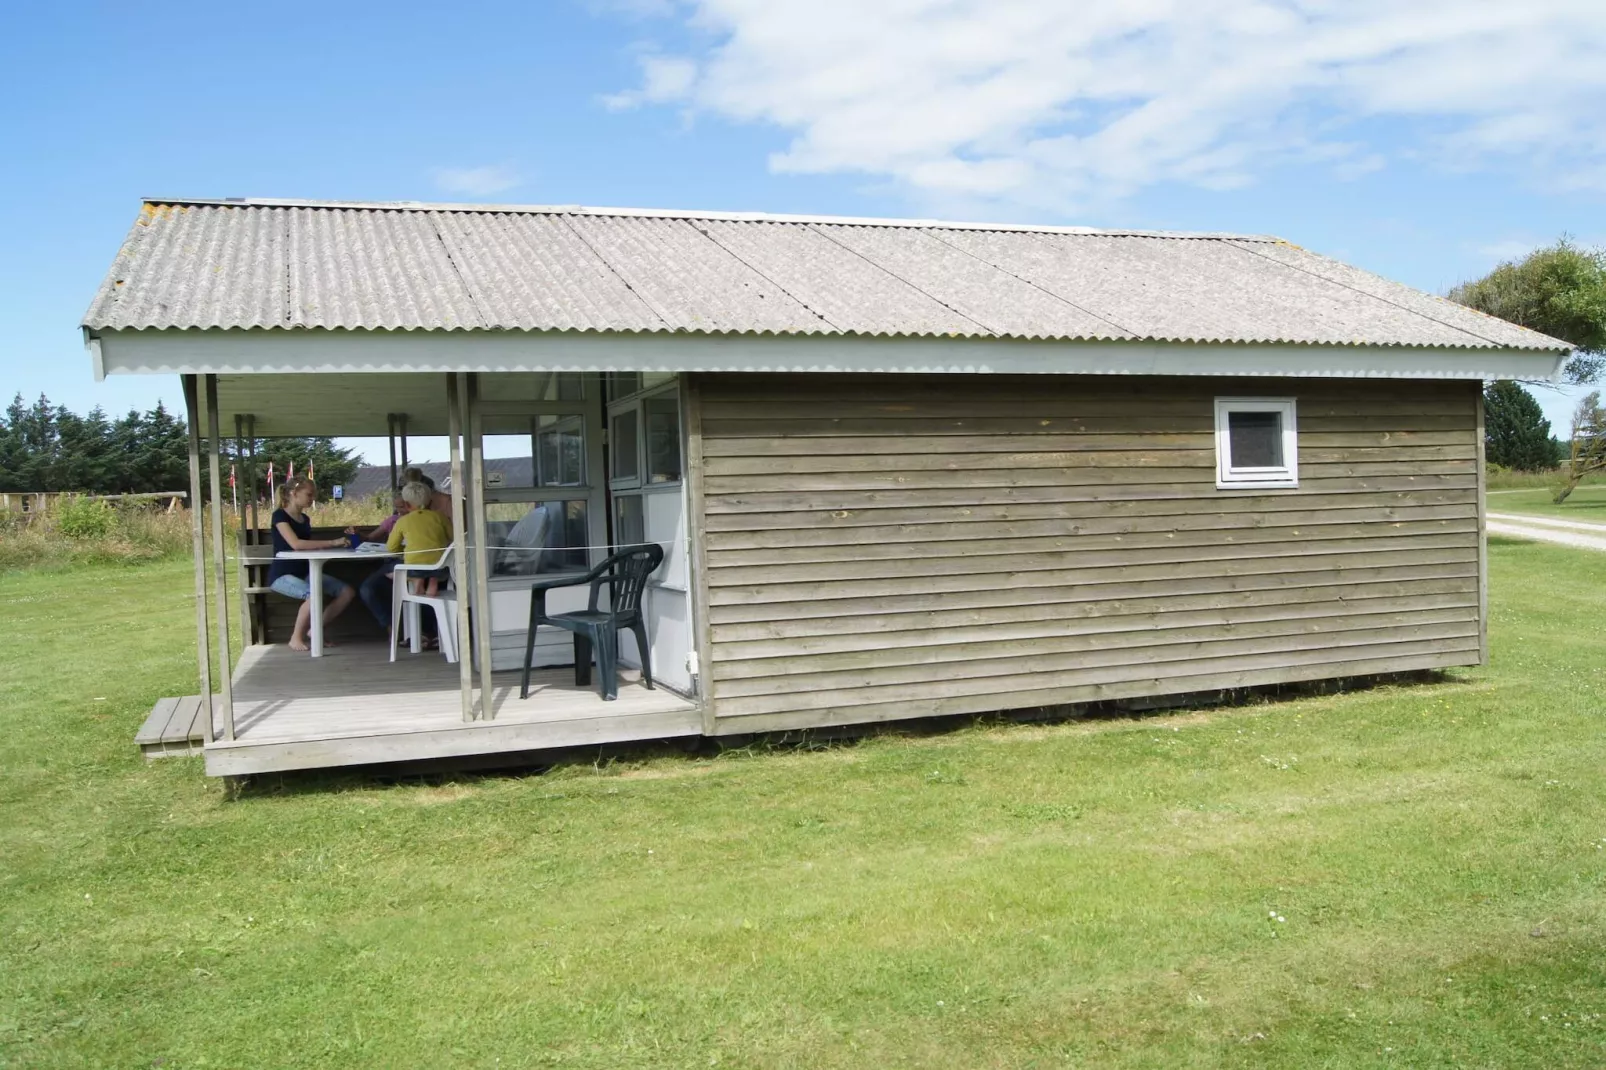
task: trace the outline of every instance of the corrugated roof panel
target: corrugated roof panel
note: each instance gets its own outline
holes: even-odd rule
[[[834,329],[817,315],[685,220],[568,216],[566,220],[672,330],[723,332],[834,333]],[[645,329],[626,321],[618,329]]]
[[[349,212],[320,209],[290,209],[288,232],[292,269],[289,292],[291,326],[360,329],[459,329],[485,326],[473,298],[456,271],[428,215],[416,212]]]
[[[1010,274],[927,232],[908,228],[823,225],[815,228],[904,280],[977,324],[981,330],[1002,336],[1034,338],[1114,339],[1131,337],[1114,326]]]
[[[430,214],[461,276],[474,295],[489,327],[499,329],[611,330],[627,324],[634,330],[662,330],[668,325],[579,237],[562,217],[549,215],[441,212]]]
[[[886,335],[1434,346],[1565,351],[1565,344],[1277,241],[1228,235],[1177,235],[1057,228],[585,209],[272,202],[147,203],[85,316],[88,328],[254,328],[664,331]]]
[[[977,324],[840,243],[809,227],[786,223],[755,223],[724,221],[702,221],[698,223],[710,237],[842,331],[861,334],[974,335],[983,329]]]
[[[286,254],[284,236],[284,210],[238,209],[226,210],[156,205],[145,208],[96,299],[94,311],[108,326],[273,327],[285,324]]]
[[[1335,344],[1478,345],[1483,341],[1351,290],[1327,284],[1223,241],[1013,233],[945,232],[943,237],[1008,270],[1123,326],[1141,338],[1157,340],[1239,341]]]
[[[1255,242],[1227,241],[1234,245],[1320,279],[1373,297],[1399,308],[1502,347],[1533,348],[1554,347],[1554,339],[1441,297],[1429,294],[1284,242]]]

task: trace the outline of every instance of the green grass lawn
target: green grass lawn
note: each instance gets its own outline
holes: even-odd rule
[[[1606,484],[1586,483],[1575,490],[1566,501],[1558,505],[1553,502],[1554,488],[1534,488],[1515,490],[1492,490],[1488,492],[1488,508],[1494,512],[1526,514],[1601,523],[1606,523]]]
[[[1492,665],[1449,682],[1165,717],[1049,726],[974,726],[935,736],[883,736],[856,746],[561,765],[549,774],[383,784],[346,777],[269,782],[231,803],[194,758],[142,762],[131,737],[154,700],[195,687],[186,563],[0,576],[0,762],[0,1065],[24,1067],[1248,1067],[1596,1067],[1606,1064],[1606,702],[1606,555],[1493,539]]]

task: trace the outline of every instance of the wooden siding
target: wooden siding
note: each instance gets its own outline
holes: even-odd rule
[[[703,560],[708,628],[706,677],[716,732],[730,733],[1124,698],[1471,664],[1481,662],[1478,384],[1455,381],[966,376],[698,375]],[[1299,489],[1225,492],[1215,487],[1213,399],[1218,396],[1292,396],[1298,400]]]

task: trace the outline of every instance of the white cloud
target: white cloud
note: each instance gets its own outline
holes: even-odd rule
[[[604,98],[614,108],[665,104],[790,131],[793,141],[769,161],[774,171],[798,173],[858,173],[892,180],[924,199],[1004,203],[1059,209],[1120,197],[1157,182],[1181,182],[1214,188],[1243,186],[1278,164],[1315,161],[1348,178],[1386,166],[1390,154],[1408,151],[1460,167],[1517,166],[1578,189],[1606,185],[1606,2],[1584,0],[1040,0],[682,0],[677,10],[698,43],[676,55],[644,54],[640,87]],[[1374,119],[1405,120],[1414,143],[1399,147],[1376,137]]]
[[[505,191],[519,186],[523,180],[513,169],[503,166],[484,166],[472,168],[437,168],[433,173],[433,181],[442,191],[473,197],[482,197]]]
[[[605,106],[613,111],[649,104],[669,103],[684,99],[692,89],[698,72],[697,64],[690,59],[649,54],[639,59],[643,83],[639,89],[607,95],[602,98]]]

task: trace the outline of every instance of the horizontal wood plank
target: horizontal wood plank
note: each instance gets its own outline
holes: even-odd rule
[[[859,545],[874,546],[890,543],[915,543],[926,545],[940,542],[1061,536],[1080,536],[1192,531],[1287,531],[1326,525],[1366,526],[1425,521],[1477,520],[1476,503],[1426,506],[1364,506],[1349,509],[1211,512],[1206,514],[1123,515],[1076,518],[1055,516],[1052,506],[1044,510],[1050,517],[1039,519],[996,517],[977,517],[972,510],[926,511],[911,522],[875,525],[851,525],[845,522],[859,517],[837,517],[832,514],[793,514],[793,524],[785,528],[711,531],[704,534],[705,546],[733,553],[751,550],[818,546],[840,548],[844,545],[844,527],[858,528],[847,535]]]
[[[1446,506],[1460,507],[1468,515],[1477,515],[1478,501],[1476,487],[1465,489],[1406,490],[1382,493],[1216,494],[1187,497],[1114,500],[1100,499],[1025,502],[1017,501],[937,507],[797,510],[768,513],[732,512],[707,517],[706,528],[711,538],[725,532],[793,532],[802,529],[835,529],[859,526],[916,525],[968,522],[998,523],[1019,520],[1048,520],[1081,523],[1154,517],[1187,518],[1190,523],[1218,526],[1317,522],[1304,517],[1320,512],[1333,514],[1340,523],[1353,511],[1366,510],[1379,514],[1352,519],[1414,519],[1407,515],[1391,516],[1393,510]],[[873,533],[830,534],[831,539],[874,541]]]
[[[1159,548],[1174,553],[1198,551],[1208,557],[1235,546],[1255,547],[1260,552],[1278,554],[1300,552],[1298,548],[1335,541],[1372,540],[1417,536],[1476,533],[1479,524],[1475,517],[1267,527],[1195,528],[1185,525],[1168,525],[1157,530],[1076,531],[1037,535],[996,533],[985,527],[971,526],[971,539],[922,539],[918,533],[845,546],[814,543],[788,547],[727,550],[719,555],[719,568],[781,566],[892,560],[913,563],[960,557],[969,560],[981,557],[1037,558],[1047,554],[1092,554],[1097,551],[1133,551]]]
[[[1051,434],[1098,436],[1166,435],[1205,436],[1213,435],[1213,414],[1196,404],[1170,414],[1151,412],[1101,414],[1095,405],[1089,415],[1044,417],[1015,415],[925,417],[903,416],[763,418],[748,415],[739,407],[730,408],[725,416],[704,421],[704,440],[721,448],[721,455],[732,455],[722,447],[727,440],[787,442],[798,439],[828,441],[838,438],[882,439],[909,436],[1001,436]],[[1322,414],[1302,405],[1297,415],[1300,433],[1383,435],[1407,438],[1415,434],[1469,434],[1476,428],[1472,414],[1463,411],[1432,413],[1397,411],[1391,414]]]
[[[1110,468],[1064,464],[995,466],[996,455],[987,455],[988,464],[948,468],[899,468],[890,470],[884,466],[849,472],[798,473],[786,475],[708,475],[705,481],[707,494],[717,496],[771,492],[779,486],[793,492],[854,492],[1013,488],[1054,488],[1096,486],[1128,487],[1151,479],[1157,484],[1199,485],[1206,480],[1209,488],[1215,489],[1214,461],[1200,457],[1192,467],[1163,466]],[[1300,483],[1373,477],[1459,476],[1476,480],[1476,461],[1454,461],[1325,463],[1300,465]]]
[[[967,557],[905,557],[883,560],[855,560],[748,566],[732,565],[711,569],[708,578],[713,598],[722,599],[727,589],[750,590],[761,586],[768,592],[784,596],[786,584],[815,587],[823,583],[865,583],[871,590],[901,579],[946,583],[952,576],[979,579],[999,576],[1030,579],[1034,574],[1074,570],[1168,568],[1197,566],[1201,572],[1219,562],[1296,567],[1302,559],[1341,559],[1358,564],[1365,558],[1387,555],[1414,555],[1435,551],[1476,549],[1476,539],[1459,532],[1396,536],[1379,534],[1343,538],[1288,541],[1261,545],[1223,542],[1189,545],[1033,552],[1015,555],[974,555]]]
[[[708,513],[843,511],[882,508],[988,507],[1008,503],[1037,503],[1116,502],[1167,499],[1195,501],[1203,512],[1207,504],[1240,496],[1261,499],[1273,497],[1295,498],[1307,494],[1365,493],[1369,495],[1403,492],[1454,491],[1469,492],[1476,501],[1477,481],[1476,473],[1439,475],[1410,473],[1389,476],[1322,478],[1302,477],[1298,488],[1282,491],[1219,491],[1199,478],[1187,482],[1041,486],[869,489],[802,492],[791,486],[779,490],[738,493],[727,490],[708,498]]]

